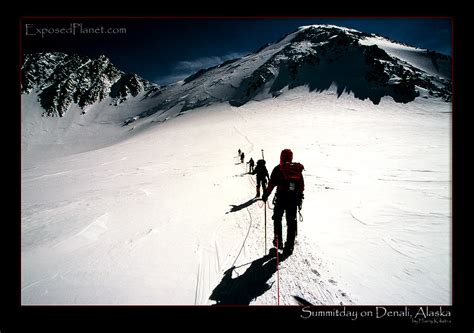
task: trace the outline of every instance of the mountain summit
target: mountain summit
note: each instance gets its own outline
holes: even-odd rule
[[[407,53],[412,55],[407,58],[429,58],[435,68],[440,67],[450,69],[448,57],[395,43],[384,38],[349,29],[332,26],[307,26],[301,28],[295,33],[289,35],[291,39],[280,48],[251,75],[243,80],[232,99],[233,104],[238,106],[261,94],[279,95],[284,89],[291,89],[298,86],[308,85],[310,91],[326,91],[332,84],[336,84],[339,97],[344,92],[353,93],[356,98],[371,100],[374,104],[378,104],[383,96],[390,96],[397,102],[407,103],[420,95],[421,90],[431,91],[432,95],[450,99],[449,79],[451,72],[434,71],[435,73],[426,72],[406,59],[398,58],[397,55]],[[390,51],[392,49],[399,50],[398,54]],[[265,52],[268,48],[261,50]]]
[[[272,44],[265,45],[256,52],[238,59],[231,60],[207,69],[203,69],[183,80],[162,88],[132,74],[126,74],[115,68],[104,55],[93,61],[85,57],[67,55],[59,53],[45,53],[26,55],[22,70],[22,92],[27,93],[35,89],[38,93],[39,100],[48,115],[62,115],[73,102],[83,108],[109,96],[115,105],[143,91],[143,100],[147,100],[138,116],[127,119],[127,124],[141,117],[147,117],[156,113],[165,114],[171,109],[174,115],[199,107],[222,102],[227,102],[238,107],[250,101],[276,97],[288,90],[301,86],[307,86],[310,92],[321,92],[336,85],[338,97],[344,93],[351,93],[357,98],[378,104],[383,96],[391,96],[395,102],[407,103],[419,96],[427,98],[434,97],[451,101],[451,58],[439,53],[410,46],[373,34],[331,25],[313,25],[301,27]]]
[[[308,86],[309,91],[321,92],[335,85],[339,96],[343,93],[353,93],[356,98],[369,99],[375,104],[379,103],[382,97],[391,96],[395,102],[406,103],[412,101],[418,96],[443,98],[446,102],[451,100],[451,58],[442,54],[399,43],[377,35],[331,25],[314,25],[301,27],[272,44],[264,46],[255,53],[200,71],[181,81],[164,88],[152,95],[157,96],[157,109],[179,108],[181,112],[198,107],[218,102],[227,102],[235,106],[240,106],[251,100],[260,100],[278,96],[288,90],[300,86]]]

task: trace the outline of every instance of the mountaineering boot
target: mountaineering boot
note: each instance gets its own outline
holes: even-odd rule
[[[292,255],[294,247],[294,245],[293,244],[289,244],[287,241],[283,250],[283,255],[287,257],[291,255]]]

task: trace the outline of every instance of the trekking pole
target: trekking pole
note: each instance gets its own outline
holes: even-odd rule
[[[264,236],[265,238],[264,243],[265,241],[265,245],[264,247],[265,251],[264,255],[266,255],[267,251],[266,250],[266,200],[264,203],[264,218],[265,228],[265,232]],[[264,161],[264,150],[262,149],[261,148],[262,158]],[[263,191],[265,191],[264,185],[263,187]]]
[[[265,251],[264,255],[268,254],[267,253],[266,248],[266,202],[264,202],[264,222],[265,226],[264,239],[265,244],[264,249],[265,247]]]

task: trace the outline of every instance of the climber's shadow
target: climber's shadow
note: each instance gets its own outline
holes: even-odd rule
[[[249,268],[241,275],[235,278],[232,278],[232,273],[235,269],[235,265],[226,271],[220,283],[216,287],[209,298],[211,300],[215,300],[217,305],[227,304],[242,305],[249,305],[252,300],[263,294],[272,287],[272,284],[267,284],[267,282],[277,270],[276,262],[277,264],[274,248],[268,254],[252,262]]]
[[[246,202],[238,205],[229,205],[232,207],[229,212],[226,212],[226,214],[230,213],[231,212],[235,212],[247,207],[248,207],[254,203],[255,202],[259,200],[260,199],[255,197],[253,198],[252,198]]]

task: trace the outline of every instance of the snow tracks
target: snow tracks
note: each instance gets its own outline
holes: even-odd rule
[[[215,231],[209,246],[200,248],[199,253],[200,258],[197,275],[195,304],[272,305],[300,305],[302,300],[314,305],[338,305],[354,304],[349,296],[341,290],[323,260],[320,251],[302,234],[297,236],[294,253],[287,258],[283,258],[281,253],[276,256],[272,245],[273,235],[273,206],[271,202],[272,195],[267,203],[266,214],[266,252],[265,248],[265,232],[264,203],[258,198],[251,198],[238,205],[233,205],[224,218],[224,224]],[[236,164],[235,168],[242,168],[244,173],[240,181],[247,183],[255,191],[255,176],[246,173],[246,164]],[[286,238],[286,222],[283,220],[283,237]],[[228,251],[219,248],[225,244]]]

